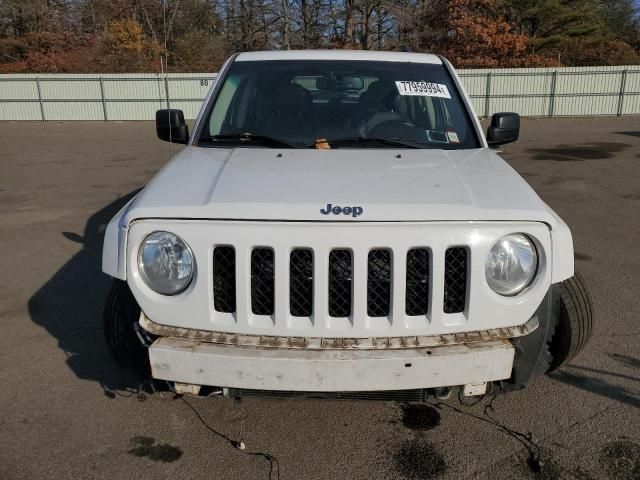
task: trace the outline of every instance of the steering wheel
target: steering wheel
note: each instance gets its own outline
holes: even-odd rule
[[[371,128],[367,134],[370,137],[393,138],[402,138],[414,141],[420,143],[428,142],[428,137],[426,132],[424,129],[417,127],[407,119],[389,120],[384,121]]]

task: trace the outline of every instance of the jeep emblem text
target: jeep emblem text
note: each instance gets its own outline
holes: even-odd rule
[[[328,215],[332,213],[335,215],[343,214],[346,215],[350,215],[355,218],[363,213],[363,208],[358,206],[351,206],[342,207],[328,203],[324,209],[320,209],[320,213],[324,215]]]

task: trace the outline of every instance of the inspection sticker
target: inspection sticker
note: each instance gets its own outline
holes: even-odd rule
[[[450,143],[460,143],[460,140],[456,132],[452,130],[447,130],[446,133],[447,138]]]
[[[417,96],[424,96],[437,97],[451,99],[451,97],[446,85],[421,81],[396,81],[395,83],[400,95]]]

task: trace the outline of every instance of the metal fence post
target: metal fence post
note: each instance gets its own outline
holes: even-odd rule
[[[619,97],[617,111],[617,116],[621,116],[623,112],[623,106],[625,94],[626,84],[627,73],[627,69],[625,69],[622,73],[619,93]]]
[[[556,88],[558,72],[559,71],[555,70],[552,75],[551,86],[548,115],[549,117],[553,117],[554,116],[555,104]]]
[[[169,87],[168,78],[167,74],[165,73],[164,81],[165,85],[165,92],[167,108],[170,109],[169,91]]]
[[[102,74],[99,78],[101,95],[101,98],[103,110],[103,118],[105,122],[108,120],[106,103],[104,87],[103,79]]]
[[[42,94],[41,91],[40,80],[38,76],[36,76],[36,83],[40,108],[41,117],[41,121],[44,122],[46,121],[44,110]]]
[[[487,74],[486,79],[485,103],[484,109],[485,111],[485,117],[489,117],[490,111],[490,106],[491,86],[491,82],[492,74],[490,70]]]

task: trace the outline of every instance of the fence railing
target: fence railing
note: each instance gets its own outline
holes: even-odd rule
[[[460,76],[472,99],[479,115],[488,116],[498,111],[515,111],[524,116],[565,116],[636,115],[640,114],[640,66],[626,66],[624,67],[592,67],[553,69],[539,69],[469,70],[460,72]]]
[[[120,74],[100,75],[86,74],[0,75],[0,120],[152,120],[157,109],[166,107],[168,97],[171,107],[183,109],[187,118],[195,118],[201,103],[215,77],[215,73],[191,73],[187,74]],[[459,74],[480,116],[488,116],[499,111],[515,111],[524,116],[565,116],[640,115],[640,66],[594,67],[543,69],[503,69],[461,70]]]
[[[155,111],[160,108],[166,108],[167,104],[184,110],[186,118],[194,118],[211,84],[215,77],[214,73],[172,74],[167,75],[153,74],[91,75],[87,74],[33,75],[0,75],[0,120],[39,120],[43,121],[58,120],[150,120],[155,118]]]

